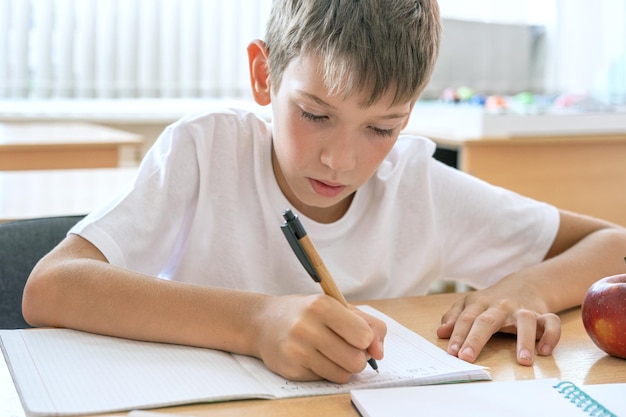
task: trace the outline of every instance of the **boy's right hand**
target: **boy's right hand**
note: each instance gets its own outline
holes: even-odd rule
[[[329,296],[321,295],[268,297],[260,313],[254,321],[257,344],[254,348],[257,356],[262,359],[270,370],[290,380],[303,381],[325,379],[337,383],[347,383],[352,374],[360,372],[365,368],[370,357],[378,360],[383,358],[383,342],[386,331],[385,323],[352,307],[348,309]]]

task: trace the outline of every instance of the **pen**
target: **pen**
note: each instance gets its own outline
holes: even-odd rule
[[[334,298],[347,308],[348,303],[331,276],[314,246],[306,231],[298,218],[290,209],[286,209],[283,213],[283,217],[286,221],[280,226],[284,234],[291,247],[302,264],[313,280],[320,284],[325,294]],[[378,373],[378,366],[374,357],[368,360],[369,365]]]

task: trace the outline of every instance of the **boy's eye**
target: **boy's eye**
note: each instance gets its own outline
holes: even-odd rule
[[[318,115],[300,109],[300,114],[303,119],[311,121],[315,123],[320,123],[324,122],[328,120],[328,116]],[[383,129],[373,126],[368,127],[378,136],[385,137],[390,137],[394,135],[395,129]]]
[[[381,129],[373,126],[369,128],[377,135],[384,137],[388,137],[392,136],[395,130],[396,129]]]
[[[328,116],[321,116],[310,113],[303,110],[300,110],[301,116],[302,118],[315,122],[322,122],[326,120]]]

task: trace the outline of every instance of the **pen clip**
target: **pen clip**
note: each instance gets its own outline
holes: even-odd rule
[[[299,239],[307,235],[296,215],[293,214],[289,208],[283,212],[283,217],[285,218],[285,222],[280,226],[290,246],[305,269],[314,281],[320,283],[321,279],[318,275],[309,258],[300,244]]]

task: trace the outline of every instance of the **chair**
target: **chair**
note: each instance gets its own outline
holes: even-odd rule
[[[21,306],[23,289],[26,281],[35,264],[64,238],[68,230],[84,216],[62,216],[22,220],[0,223],[0,329],[10,329],[30,327],[23,318]]]

